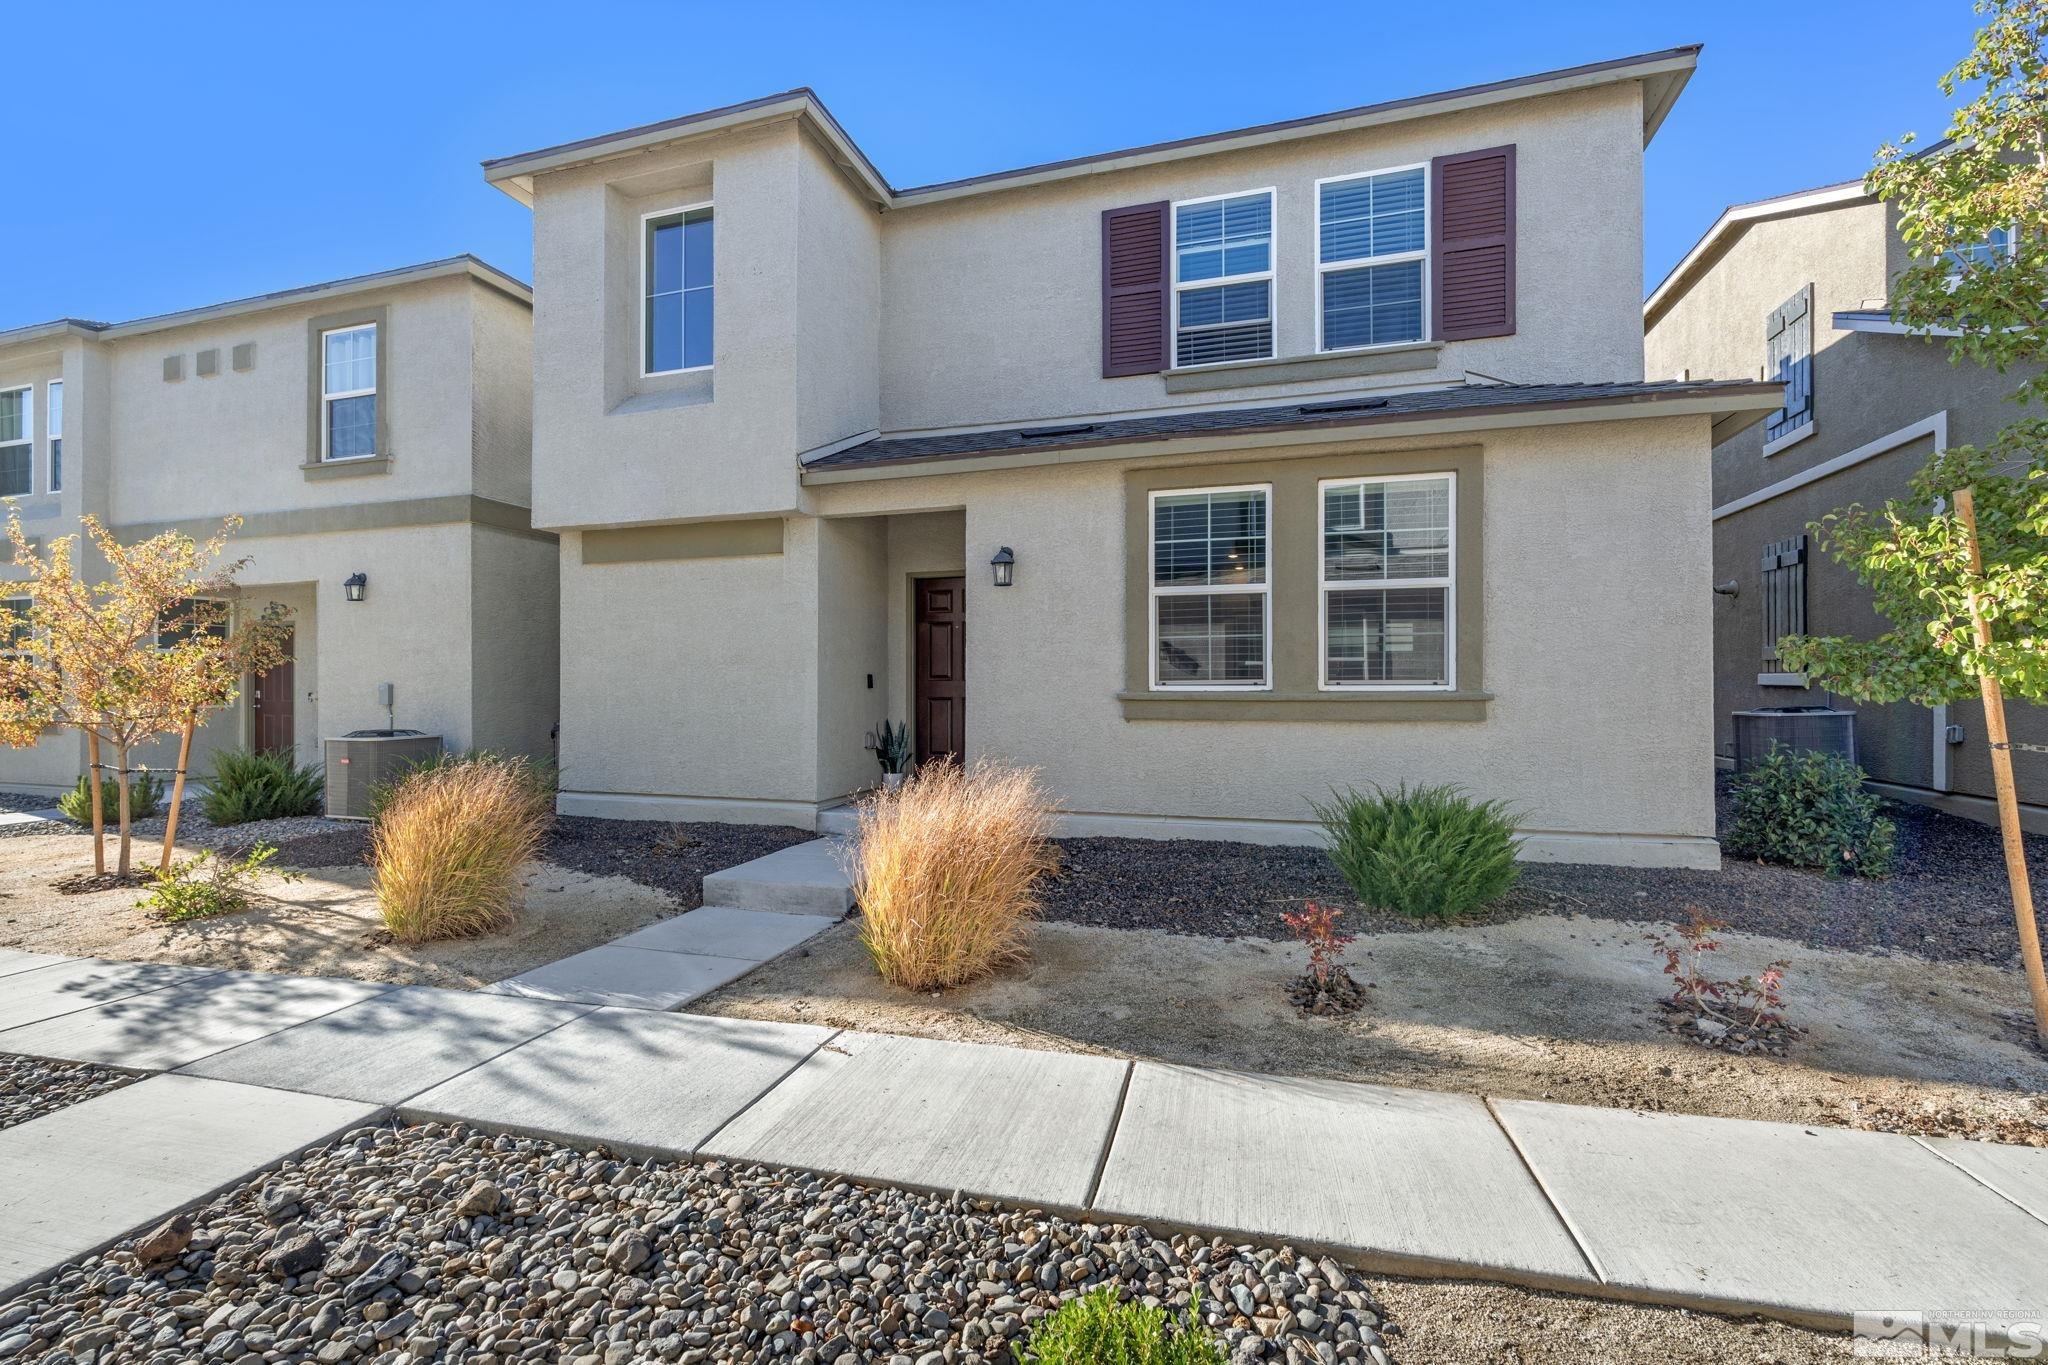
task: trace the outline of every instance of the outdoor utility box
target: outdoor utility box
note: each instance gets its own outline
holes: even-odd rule
[[[1854,721],[1856,712],[1829,707],[1784,707],[1733,712],[1735,771],[1744,773],[1767,756],[1774,744],[1796,751],[1817,751],[1839,754],[1853,763],[1856,759]]]
[[[442,737],[413,730],[361,730],[324,741],[326,815],[331,818],[368,820],[373,790],[419,763],[439,756],[443,750]]]

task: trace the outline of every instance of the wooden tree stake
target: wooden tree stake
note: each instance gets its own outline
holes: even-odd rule
[[[188,716],[182,730],[177,765],[169,806],[162,853],[159,866],[161,871],[168,872],[171,864],[176,833],[178,827],[187,767],[197,716]]]
[[[97,729],[87,728],[88,744],[89,784],[92,812],[92,824],[94,836],[95,874],[102,876],[106,873],[103,811],[102,806],[102,781],[100,765],[101,747]]]
[[[1980,673],[1980,688],[1985,715],[2001,835],[2024,971],[2031,996],[2038,1043],[2048,1048],[2048,974],[2044,974],[2043,958],[2025,856],[2002,691],[1999,681],[1987,671]],[[1972,574],[1981,576],[1983,569],[1972,488],[1963,488],[1955,494],[1956,509],[1965,530]],[[1980,612],[1975,588],[1968,591],[1968,604],[1979,649],[1988,649],[1991,643],[1990,624]]]

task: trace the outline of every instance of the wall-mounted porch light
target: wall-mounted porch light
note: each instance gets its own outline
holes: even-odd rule
[[[367,580],[366,573],[359,571],[346,578],[343,584],[346,600],[350,602],[360,602],[365,599]]]
[[[1005,546],[1000,548],[990,561],[994,586],[1001,588],[1011,586],[1014,580],[1015,557],[1011,547]]]

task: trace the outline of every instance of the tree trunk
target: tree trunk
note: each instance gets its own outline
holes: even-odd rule
[[[2048,1048],[2048,986],[2025,856],[2002,691],[1998,679],[1987,672],[1979,676],[1994,781],[2002,842],[2023,966],[2031,998],[2038,1042]],[[1982,574],[1982,556],[1977,534],[1973,489],[1965,488],[1955,494],[1956,508],[1965,529],[1973,576]],[[1991,643],[1990,624],[1980,612],[1974,588],[1968,592],[1968,604],[1979,649],[1988,649]]]
[[[179,821],[186,770],[197,718],[196,714],[188,717],[183,726],[173,788],[170,798],[163,848],[159,866],[161,871],[168,871],[172,861],[174,844]]]
[[[102,779],[100,766],[101,748],[100,737],[95,729],[88,729],[88,771],[92,824],[94,836],[95,875],[104,875],[106,871],[102,798]]]
[[[131,872],[131,829],[130,776],[128,766],[129,752],[126,745],[117,745],[116,751],[118,764],[118,817],[120,841],[118,858],[117,875],[125,879]]]

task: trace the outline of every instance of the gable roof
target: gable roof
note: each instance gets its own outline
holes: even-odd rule
[[[533,294],[529,285],[470,254],[358,276],[296,287],[255,296],[114,323],[67,318],[0,331],[0,348],[64,334],[108,340],[269,310],[321,296],[342,297],[371,290],[463,274],[530,306]]]
[[[530,204],[534,177],[749,124],[794,117],[805,121],[840,165],[879,207],[898,208],[1147,165],[1627,81],[1644,83],[1644,143],[1653,137],[1695,68],[1701,46],[1690,45],[1239,129],[1145,145],[903,189],[893,187],[833,117],[813,89],[805,87],[641,126],[483,162],[485,178],[515,199]]]
[[[1696,282],[1751,224],[1875,201],[1858,179],[1728,207],[1669,272],[1644,302],[1644,317],[1647,329]]]
[[[1326,395],[1273,406],[1184,411],[1140,417],[874,439],[817,455],[802,466],[806,483],[876,475],[905,466],[939,465],[938,473],[970,460],[973,467],[1017,466],[1084,458],[1112,458],[1110,449],[1222,434],[1235,438],[1266,432],[1346,433],[1358,428],[1435,421],[1473,426],[1527,425],[1535,414],[1560,415],[1566,420],[1704,413],[1745,426],[1783,405],[1782,383],[1725,380],[1555,384],[1469,384],[1391,394]]]

